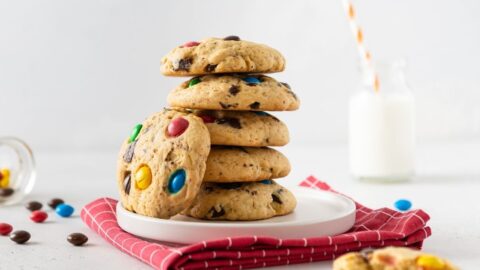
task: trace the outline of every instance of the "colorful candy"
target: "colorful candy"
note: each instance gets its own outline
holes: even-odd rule
[[[173,119],[169,124],[167,128],[167,132],[169,136],[177,137],[184,133],[184,131],[188,128],[189,124],[189,122],[185,119],[181,117],[180,117]]]
[[[256,85],[261,83],[261,82],[258,78],[254,77],[246,77],[241,80],[245,81],[248,85]]]
[[[224,40],[231,41],[240,41],[240,38],[239,37],[234,35],[232,35],[225,37]]]
[[[189,81],[188,86],[189,87],[191,87],[199,83],[200,82],[201,82],[200,78],[198,77],[194,77],[196,78],[193,78]]]
[[[427,254],[425,254],[418,257],[416,262],[417,266],[421,266],[421,269],[436,270],[441,270],[445,268],[445,262],[441,259],[435,256]]]
[[[201,43],[194,41],[190,41],[185,43],[180,47],[194,47],[199,45]]]
[[[273,184],[273,181],[268,179],[264,179],[266,180],[259,181],[263,184],[268,184],[266,185]]]
[[[40,210],[36,210],[31,213],[30,219],[35,222],[37,223],[41,223],[45,221],[47,219],[48,215],[46,212]]]
[[[55,210],[56,208],[59,204],[63,204],[64,202],[65,201],[59,198],[54,198],[52,199],[47,203],[49,207]]]
[[[141,190],[143,190],[149,187],[151,183],[152,179],[152,174],[150,169],[149,166],[145,165],[140,166],[135,173],[135,177],[136,187]]]
[[[186,179],[186,173],[184,169],[178,169],[170,176],[168,186],[168,191],[172,194],[174,194],[178,192],[184,187]]]
[[[88,237],[85,235],[81,233],[72,233],[67,237],[67,241],[73,245],[76,246],[81,246],[87,242],[88,241]]]
[[[28,210],[33,211],[39,210],[43,207],[42,203],[41,203],[37,201],[32,201],[28,202],[25,206]]]
[[[13,229],[13,228],[10,224],[6,223],[0,223],[0,235],[6,236],[6,235],[10,234],[10,233]]]
[[[0,188],[0,197],[7,197],[11,196],[14,192],[15,191],[11,188]]]
[[[410,209],[412,205],[412,204],[409,200],[403,199],[398,199],[394,204],[395,208],[396,208],[401,211],[406,211]]]
[[[141,130],[143,126],[142,124],[137,124],[133,129],[131,135],[129,139],[129,142],[131,142],[135,141]]]
[[[208,115],[203,115],[199,116],[201,117],[204,123],[211,123],[215,122],[216,118],[214,116]]]
[[[10,234],[10,239],[18,244],[23,244],[29,240],[31,236],[29,232],[22,230],[18,230],[20,231],[16,231]]]
[[[10,170],[6,168],[2,168],[0,171],[0,188],[8,188],[10,184]]]
[[[75,209],[71,206],[67,204],[60,204],[56,207],[55,211],[59,216],[64,217],[69,217],[73,214],[74,210]]]
[[[268,116],[268,113],[267,113],[263,111],[254,111],[255,114],[261,116]]]

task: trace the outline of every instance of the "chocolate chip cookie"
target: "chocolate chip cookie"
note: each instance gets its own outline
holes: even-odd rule
[[[294,209],[296,205],[296,199],[290,191],[271,180],[265,180],[260,182],[242,183],[206,183],[202,184],[201,190],[190,207],[181,213],[195,218],[213,220],[223,220],[240,221],[257,220],[270,218],[276,216],[285,215],[291,213]]]
[[[149,117],[142,124],[138,124],[134,129],[130,137],[126,139],[121,148],[118,161],[117,179],[122,204],[126,209],[143,215],[160,218],[168,218],[188,207],[198,193],[205,172],[207,156],[210,150],[210,144],[209,133],[202,119],[193,114],[169,110],[164,110]]]
[[[191,41],[175,48],[161,59],[161,71],[164,75],[173,76],[191,76],[218,73],[270,73],[283,71],[285,67],[285,59],[278,51],[265,45],[247,41],[240,40],[240,38],[235,36],[231,36],[224,38],[208,38],[199,42]]]
[[[255,147],[270,146],[283,146],[289,142],[289,132],[287,127],[284,123],[274,116],[262,111],[250,112],[252,111],[219,111],[197,110],[193,112],[203,119],[210,133],[211,143],[214,145],[230,145]]]
[[[259,111],[292,111],[299,108],[300,102],[298,98],[288,84],[279,82],[272,78],[264,75],[240,74],[224,74],[222,75],[208,75],[194,78],[183,83],[171,92],[168,97],[168,103],[173,107],[178,107],[196,109],[214,110]]]
[[[287,158],[281,153],[274,149],[266,147],[244,147],[222,146],[212,146],[210,153],[207,160],[207,168],[204,177],[204,181],[209,182],[246,182],[257,181],[265,179],[273,179],[287,176],[290,171],[290,164]]]

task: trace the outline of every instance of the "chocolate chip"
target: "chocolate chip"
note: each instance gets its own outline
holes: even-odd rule
[[[234,96],[236,96],[240,91],[239,87],[235,85],[232,85],[229,89],[229,93]]]
[[[28,210],[33,211],[39,210],[43,207],[42,203],[41,203],[37,201],[32,201],[28,202],[25,206]]]
[[[131,186],[131,173],[129,172],[127,172],[127,174],[124,178],[123,184],[124,190],[127,195],[129,195]]]
[[[68,234],[67,241],[70,243],[75,246],[80,246],[84,244],[88,241],[88,237],[85,235],[81,233],[73,233],[69,235]]]
[[[135,147],[137,142],[137,140],[133,142],[128,146],[126,153],[125,151],[125,153],[123,157],[123,160],[128,163],[130,163],[132,161],[134,154]]]
[[[212,207],[209,211],[209,212],[211,216],[211,218],[217,218],[222,216],[225,215],[225,210],[220,205],[220,211],[217,211],[215,207]]]
[[[228,109],[232,107],[234,108],[238,106],[238,104],[231,104],[220,102],[219,101],[220,106],[224,109]]]
[[[27,231],[19,230],[20,231],[16,231],[10,234],[10,239],[16,243],[18,244],[22,244],[26,242],[30,239],[31,235]]]
[[[65,201],[59,198],[54,198],[52,199],[47,203],[50,208],[55,209],[56,209],[56,208],[59,204],[63,204],[64,202]]]
[[[259,109],[260,105],[260,103],[256,101],[252,103],[248,106],[252,109]]]
[[[290,85],[287,83],[281,82],[282,85],[289,89],[291,89]]]
[[[205,72],[213,72],[217,66],[217,65],[208,64],[205,68],[205,70],[204,68]]]
[[[242,129],[241,124],[239,119],[231,117],[225,117],[227,118],[223,118],[217,119],[216,118],[215,123],[222,125],[226,124],[233,128],[238,129]]]
[[[11,188],[0,188],[0,197],[7,197],[11,196],[14,192],[15,191]]]
[[[218,188],[230,190],[231,189],[236,189],[242,187],[243,183],[239,182],[232,182],[228,183],[216,183],[216,185]]]
[[[251,193],[250,191],[251,195],[257,195],[258,192],[256,191],[251,191]]]
[[[225,37],[224,40],[235,41],[240,41],[240,38],[239,37],[234,35],[232,35]]]
[[[182,70],[185,71],[189,71],[189,69],[192,63],[192,59],[191,58],[187,58],[185,59],[180,59],[176,67],[174,65],[174,71],[178,71]]]
[[[273,202],[280,203],[278,204],[283,204],[281,200],[278,195],[272,193],[272,196],[271,194]]]

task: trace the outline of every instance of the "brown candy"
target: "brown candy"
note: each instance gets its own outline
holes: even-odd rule
[[[34,211],[39,210],[43,207],[42,203],[41,203],[37,201],[31,201],[29,202],[24,206],[27,208],[27,209],[33,212]]]
[[[260,105],[260,103],[256,101],[252,103],[248,106],[252,109],[259,109]]]
[[[11,196],[14,192],[15,191],[11,188],[0,188],[0,197],[7,197]]]
[[[67,241],[73,245],[76,246],[81,246],[87,242],[88,241],[88,237],[85,235],[81,233],[72,233],[67,237]]]
[[[235,41],[240,41],[240,38],[239,37],[234,35],[232,35],[225,37],[224,40]]]
[[[65,201],[59,198],[54,198],[52,199],[47,203],[50,208],[55,209],[56,209],[56,208],[59,204],[63,204],[64,202]]]
[[[22,244],[26,242],[30,239],[31,235],[27,231],[19,230],[18,231],[14,231],[14,232],[10,234],[10,239],[18,244]]]

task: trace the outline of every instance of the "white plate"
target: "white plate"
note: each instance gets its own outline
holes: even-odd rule
[[[160,219],[139,215],[126,210],[118,202],[116,211],[119,226],[124,230],[132,234],[145,238],[161,241],[181,243],[191,243],[228,237],[257,235],[274,237],[282,239],[327,236],[339,234],[348,230],[353,226],[355,218],[355,203],[348,198],[334,193],[299,187],[291,190],[296,196],[298,204],[294,212],[288,215],[259,221],[212,221],[200,220],[180,215],[175,216],[168,220]]]

